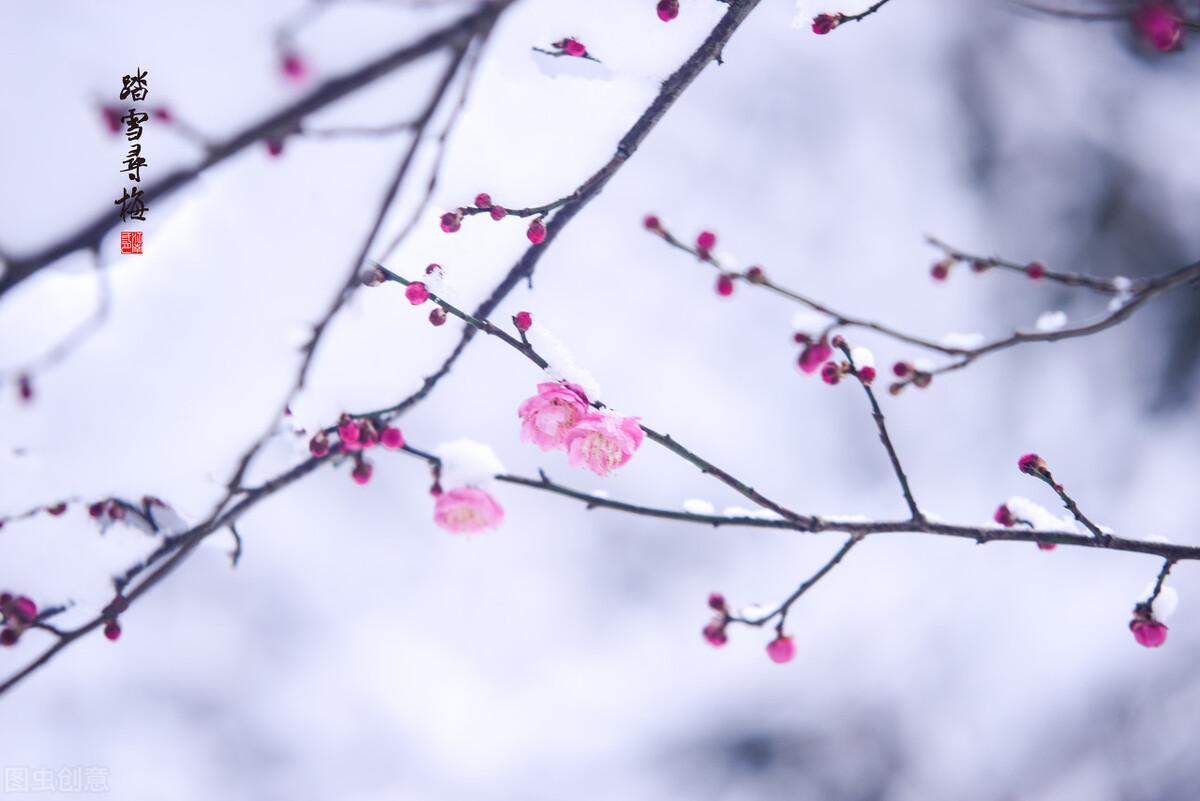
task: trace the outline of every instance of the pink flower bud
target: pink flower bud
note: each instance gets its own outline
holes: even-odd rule
[[[456,232],[461,228],[462,214],[462,209],[444,213],[440,218],[440,226],[443,232],[450,233]]]
[[[423,282],[412,282],[406,288],[405,294],[407,298],[412,305],[421,305],[429,299],[429,292]]]
[[[361,430],[359,424],[349,417],[343,416],[343,417],[337,428],[338,436],[343,443],[356,443],[360,440]]]
[[[267,138],[264,144],[268,154],[270,157],[275,158],[279,157],[282,153],[284,149],[284,142],[282,138],[278,137]]]
[[[1018,465],[1020,470],[1025,473],[1032,475],[1048,474],[1048,465],[1042,458],[1035,453],[1029,453],[1022,456],[1019,460]]]
[[[724,611],[726,608],[726,600],[722,594],[717,592],[712,592],[708,598],[708,606],[712,609],[718,611]]]
[[[779,635],[775,639],[768,644],[766,649],[769,657],[773,662],[781,664],[789,662],[792,660],[795,654],[795,645],[791,637]]]
[[[105,637],[111,641],[115,641],[120,638],[122,630],[120,624],[115,620],[110,620],[105,624],[103,632]]]
[[[498,221],[504,219],[508,213],[504,207],[499,205],[493,205],[490,210],[490,215],[493,220]]]
[[[370,481],[373,471],[373,467],[370,462],[360,458],[352,472],[352,477],[355,482],[360,485],[365,485]]]
[[[425,269],[425,275],[430,276],[435,276],[440,279],[444,276],[444,271],[441,265],[437,263],[430,263]]]
[[[644,217],[643,224],[646,230],[657,232],[662,230],[660,218],[655,215],[649,214]]]
[[[490,209],[492,206],[492,201],[488,193],[481,193],[476,196],[474,203],[477,208],[486,209]]]
[[[528,227],[527,234],[529,241],[535,245],[541,244],[545,240],[547,233],[543,218],[539,217],[533,220]]]
[[[760,266],[753,266],[748,268],[745,274],[748,280],[755,283],[759,283],[765,279],[765,274],[763,270]]]
[[[835,361],[829,361],[824,364],[821,371],[821,375],[824,382],[830,385],[835,385],[839,383],[842,374],[840,366]]]
[[[832,354],[832,347],[824,340],[810,343],[804,348],[799,357],[798,362],[799,367],[806,373],[812,373],[818,370]]]
[[[104,514],[106,503],[105,501],[98,501],[88,506],[88,515],[93,518],[99,518]]]
[[[703,231],[698,236],[696,240],[696,247],[701,253],[706,254],[714,248],[716,243],[716,234],[710,231]]]
[[[513,317],[515,327],[521,332],[526,332],[532,327],[532,315],[527,311],[521,311]]]
[[[28,402],[32,400],[33,396],[32,378],[27,374],[21,374],[18,379],[18,394],[21,401]]]
[[[913,368],[911,365],[905,362],[897,362],[892,366],[893,373],[896,377],[903,378],[909,375]]]
[[[324,432],[319,432],[310,439],[309,447],[310,453],[313,457],[321,458],[327,455],[330,451],[330,443],[328,438]]]
[[[937,281],[945,281],[948,277],[952,264],[949,260],[943,260],[934,264],[930,272],[933,279]]]
[[[718,648],[724,646],[727,642],[727,637],[723,623],[718,621],[713,621],[706,625],[702,631],[704,639],[712,646]]]
[[[558,43],[561,50],[569,56],[576,57],[583,57],[587,52],[586,46],[581,42],[574,38],[567,38]]]
[[[436,307],[431,310],[428,320],[433,326],[438,327],[444,325],[447,320],[447,313],[440,307]]]
[[[730,296],[734,290],[734,282],[732,277],[728,274],[722,273],[718,278],[716,284],[716,291],[718,295],[725,297]]]
[[[825,35],[834,29],[841,22],[841,15],[831,15],[826,13],[822,13],[815,16],[812,23],[812,32],[819,35]]]
[[[876,370],[873,366],[864,366],[858,369],[859,379],[865,384],[871,384],[876,376]]]
[[[37,616],[38,608],[35,602],[26,596],[18,596],[11,603],[13,617],[21,624],[26,625],[33,623]]]
[[[280,68],[285,77],[295,82],[302,81],[307,75],[308,71],[307,64],[297,53],[289,51],[283,54],[280,63]]]
[[[18,641],[20,634],[18,630],[11,628],[4,628],[0,633],[0,646],[8,647],[13,645]]]
[[[64,502],[60,502],[51,506],[46,509],[47,513],[53,516],[61,516],[67,511],[67,504]]]
[[[1034,280],[1040,280],[1045,276],[1046,272],[1045,266],[1039,262],[1036,261],[1029,264],[1026,268],[1027,275]]]
[[[1001,504],[997,508],[994,514],[994,521],[997,523],[1006,527],[1011,527],[1015,524],[1015,520],[1009,507],[1005,504]]]
[[[914,371],[913,375],[912,382],[916,387],[922,389],[927,387],[931,384],[933,377],[931,373],[920,371]]]
[[[1056,549],[1057,545],[1056,543],[1044,542],[1040,542],[1036,544],[1038,548],[1043,551],[1052,551]]]
[[[1160,52],[1166,52],[1176,48],[1181,38],[1183,19],[1177,4],[1168,0],[1146,0],[1133,12],[1132,21],[1136,33],[1149,45]]]
[[[1138,644],[1148,648],[1154,648],[1162,646],[1166,642],[1168,627],[1160,622],[1153,619],[1148,619],[1136,617],[1128,624]]]
[[[380,440],[383,446],[390,449],[400,449],[405,443],[403,435],[399,428],[392,426],[386,426],[381,433]]]
[[[971,262],[971,269],[977,273],[981,273],[989,269],[991,265],[985,260],[977,259]]]
[[[113,502],[108,506],[108,514],[111,520],[122,520],[126,515],[127,511],[123,505]]]
[[[657,7],[657,14],[660,20],[665,22],[669,22],[677,17],[679,12],[679,4],[678,0],[659,0]]]

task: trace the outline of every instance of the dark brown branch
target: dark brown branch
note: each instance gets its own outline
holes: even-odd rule
[[[834,343],[845,356],[851,374],[862,387],[872,408],[872,415],[877,427],[879,437],[887,453],[894,473],[902,490],[902,494],[914,521],[921,522],[924,518],[912,493],[909,483],[887,429],[884,416],[869,380],[864,380],[855,363],[848,344],[839,337]]]

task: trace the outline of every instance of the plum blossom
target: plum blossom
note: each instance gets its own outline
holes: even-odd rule
[[[571,466],[584,466],[601,476],[605,476],[614,469],[626,464],[641,444],[645,435],[638,423],[638,417],[622,417],[605,413],[588,413],[566,435],[565,444]]]
[[[453,533],[475,533],[499,527],[504,518],[504,510],[489,493],[476,487],[462,486],[443,492],[437,497],[434,514],[435,524]]]
[[[522,419],[521,441],[534,443],[544,451],[562,449],[565,445],[567,434],[588,412],[588,399],[582,388],[573,383],[546,382],[538,385],[538,394],[525,400],[518,409],[518,414]]]

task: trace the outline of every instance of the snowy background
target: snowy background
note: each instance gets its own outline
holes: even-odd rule
[[[22,768],[103,766],[115,799],[810,799],[858,801],[1193,801],[1200,783],[1193,724],[1200,707],[1194,565],[1179,565],[1171,578],[1183,599],[1166,648],[1140,649],[1125,628],[1131,608],[1160,565],[1152,557],[900,535],[871,538],[792,611],[798,658],[782,667],[765,658],[769,632],[736,628],[720,652],[702,642],[706,593],[720,589],[736,604],[777,603],[839,546],[840,536],[704,528],[618,515],[509,485],[494,490],[508,515],[501,531],[464,539],[434,527],[426,466],[403,456],[379,459],[368,487],[326,468],[244,517],[245,557],[231,571],[224,532],[124,617],[121,641],[85,638],[0,702],[0,765]],[[904,509],[860,391],[796,371],[791,306],[746,286],[718,299],[711,270],[643,233],[641,215],[654,210],[683,238],[712,226],[734,265],[762,264],[770,276],[842,308],[928,335],[1007,332],[1061,308],[1075,321],[1103,310],[1103,300],[996,272],[929,281],[929,232],[964,248],[1071,270],[1134,276],[1174,269],[1200,253],[1195,54],[1146,55],[1121,26],[1033,18],[997,1],[897,0],[863,23],[817,38],[802,24],[825,5],[765,0],[629,163],[544,255],[531,289],[518,288],[495,316],[530,310],[598,380],[606,403],[667,433],[799,511],[891,517]],[[238,456],[270,420],[298,368],[297,347],[341,283],[406,139],[289,140],[281,159],[253,147],[147,214],[145,256],[119,258],[114,233],[102,250],[114,308],[108,324],[61,365],[36,375],[36,403],[22,406],[9,382],[0,401],[0,515],[66,497],[161,495],[192,520],[206,515]],[[1185,290],[1099,337],[1002,353],[883,403],[919,501],[946,520],[986,522],[999,501],[1023,494],[1054,509],[1045,489],[1016,471],[1016,457],[1036,448],[1093,518],[1127,535],[1197,544],[1197,295]],[[164,3],[118,8],[81,1],[0,6],[6,90],[0,248],[21,255],[54,239],[119,196],[124,139],[110,137],[96,112],[135,65],[150,70],[151,96],[203,131],[227,135],[305,90],[281,79],[271,37],[295,3]],[[501,19],[448,153],[432,213],[387,265],[407,275],[434,260],[447,267],[450,299],[473,308],[525,249],[524,223],[473,218],[453,237],[439,232],[435,216],[486,191],[506,206],[538,205],[570,192],[610,156],[614,143],[725,10],[718,2],[686,0],[675,23],[659,23],[650,0],[523,0]],[[516,409],[542,376],[513,351],[480,337],[431,397],[400,423],[419,448],[465,437],[491,444],[510,470],[667,508],[702,498],[721,508],[746,501],[649,442],[617,476],[602,480],[520,441]],[[458,323],[433,329],[394,285],[359,293],[326,337],[296,414],[315,422],[392,403],[413,391],[458,340]],[[78,505],[64,516],[11,525],[0,534],[0,584],[46,603],[74,599],[79,620],[107,599],[107,577],[154,544],[129,532],[100,537]],[[90,313],[99,289],[85,253],[31,279],[0,302],[0,370],[34,358]],[[405,10],[390,2],[339,2],[299,36],[318,81],[414,37],[464,7]],[[324,112],[313,124],[391,123],[420,106],[441,62],[432,58]],[[145,138],[146,182],[198,157],[198,150],[151,120]],[[573,33],[605,64],[555,63],[529,50]],[[300,457],[293,441],[281,436],[262,455],[254,474],[269,477]],[[47,642],[32,633],[0,657],[5,676]],[[884,365],[922,353],[859,335]],[[418,198],[419,179],[388,224],[398,231]]]

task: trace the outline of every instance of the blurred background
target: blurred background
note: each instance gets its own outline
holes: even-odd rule
[[[709,591],[721,590],[735,606],[778,603],[837,549],[842,536],[696,527],[605,512],[511,485],[493,488],[508,515],[502,529],[469,539],[434,527],[427,467],[400,455],[378,460],[369,486],[326,468],[258,506],[239,523],[246,550],[234,571],[223,532],[124,616],[121,640],[86,637],[0,701],[0,765],[17,770],[99,767],[119,799],[821,799],[825,801],[1194,801],[1200,776],[1191,736],[1200,704],[1192,563],[1171,576],[1183,600],[1163,649],[1138,648],[1126,622],[1160,561],[1136,555],[890,534],[869,539],[791,611],[797,659],[777,666],[763,653],[771,632],[736,628],[721,651],[701,640]],[[813,13],[857,8],[765,0],[601,195],[550,246],[533,277],[497,310],[497,321],[527,309],[597,378],[605,403],[672,435],[773,498],[803,512],[894,517],[905,510],[860,391],[797,372],[792,305],[745,285],[719,299],[712,270],[644,233],[640,218],[654,211],[684,240],[711,227],[721,256],[848,311],[937,339],[947,334],[1003,335],[1057,309],[1076,322],[1104,312],[1106,299],[997,271],[930,281],[930,233],[966,250],[1102,275],[1144,276],[1179,267],[1200,253],[1195,52],[1150,53],[1123,24],[1049,19],[998,1],[896,0],[865,21],[819,38],[807,29]],[[296,373],[299,347],[343,281],[407,138],[289,138],[277,158],[254,146],[147,213],[144,256],[119,256],[115,232],[102,246],[102,280],[81,252],[21,285],[0,302],[0,516],[69,497],[161,496],[192,522],[207,515],[239,456],[271,420]],[[6,91],[0,250],[21,256],[57,239],[120,196],[125,140],[108,132],[101,111],[136,65],[150,72],[149,104],[213,137],[228,136],[319,84],[463,12],[464,3],[161,3],[118,8],[79,1],[0,6]],[[1036,449],[1093,518],[1125,535],[1198,543],[1196,370],[1200,298],[1183,289],[1100,336],[1006,351],[883,404],[919,501],[945,520],[981,524],[1013,494],[1056,508],[1046,489],[1017,472],[1017,457]],[[505,206],[539,205],[568,193],[608,159],[618,138],[726,10],[712,0],[683,0],[678,20],[660,23],[649,0],[522,0],[500,19],[447,152],[431,208],[388,266],[410,276],[433,260],[446,267],[448,298],[469,309],[485,298],[527,245],[523,221],[470,218],[454,236],[440,232],[436,216],[486,191]],[[746,501],[651,443],[613,477],[601,479],[520,441],[516,409],[543,376],[511,350],[480,337],[430,397],[399,422],[418,448],[467,437],[492,446],[508,470],[659,507],[705,499],[719,509]],[[358,293],[327,334],[295,414],[312,426],[410,394],[458,342],[459,323],[433,328],[393,285]],[[128,528],[101,536],[77,503],[62,517],[39,516],[0,531],[0,587],[72,607],[63,622],[86,620],[111,596],[109,578],[156,544]],[[420,107],[444,62],[435,57],[373,84],[311,120],[327,126],[393,123]],[[33,402],[19,401],[11,371],[44,353],[90,314],[108,286],[108,320],[61,362],[35,373]],[[146,124],[144,183],[201,157],[195,144],[155,119]],[[283,433],[262,453],[251,478],[267,478],[301,459],[303,441]],[[295,44],[312,74],[300,84],[281,74],[275,35],[300,18]],[[419,202],[435,151],[431,143],[382,237],[390,240]],[[530,50],[575,34],[603,64],[560,62]],[[882,366],[925,355],[896,343],[855,334]],[[7,676],[50,642],[33,631],[0,657]]]

